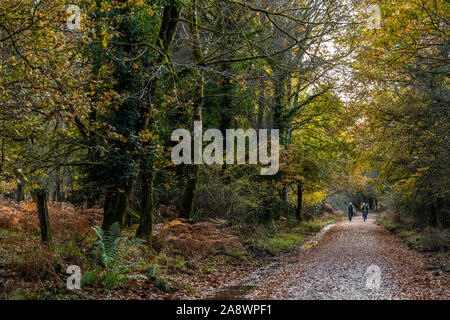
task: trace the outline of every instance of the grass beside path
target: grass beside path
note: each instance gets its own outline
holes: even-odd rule
[[[319,231],[324,227],[337,221],[340,220],[340,217],[335,217],[324,220],[316,218],[312,220],[299,222],[293,219],[291,219],[284,221],[273,222],[271,227],[258,226],[242,232],[243,236],[242,242],[250,253],[256,256],[261,256],[268,255],[275,256],[285,252],[294,250],[310,236]]]

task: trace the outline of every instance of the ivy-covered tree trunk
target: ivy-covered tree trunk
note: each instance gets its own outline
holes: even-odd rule
[[[188,167],[188,172],[187,183],[182,196],[179,212],[180,217],[192,220],[193,216],[195,192],[197,187],[199,169],[199,165],[193,164]],[[194,64],[199,65],[203,64],[203,55],[201,46],[198,18],[197,5],[197,1],[193,0],[193,5],[192,24],[190,24],[190,29],[192,37],[191,43],[194,60]],[[194,93],[193,122],[202,120],[202,109],[204,101],[204,80],[202,71],[199,71],[200,75],[197,88]]]
[[[180,217],[186,219],[191,220],[193,219],[194,205],[194,200],[198,177],[199,165],[191,165],[188,169],[187,183],[182,196],[179,212]]]
[[[193,218],[194,206],[195,193],[197,186],[199,170],[200,170],[200,165],[196,164],[191,164],[188,168],[187,182],[182,196],[179,212],[180,217],[190,220],[194,219]],[[198,94],[198,98],[194,104],[194,121],[202,121],[202,106],[204,93],[203,90],[203,84],[200,87]],[[203,83],[203,78],[202,78],[200,83]]]
[[[154,171],[153,152],[145,152],[150,150],[154,142],[151,140],[143,144],[144,154],[139,161],[141,170],[140,177],[142,184],[140,212],[140,219],[138,228],[136,232],[136,237],[146,240],[150,247],[152,244],[151,238],[154,221],[155,207],[153,195]],[[161,51],[156,63],[160,64],[164,64],[168,62],[167,58],[171,51],[171,47],[177,30],[181,10],[176,1],[173,0],[168,2],[164,9],[161,27],[159,33],[159,40],[157,44]],[[152,103],[148,102],[143,105],[141,113],[142,117],[141,126],[138,131],[147,129],[151,133],[155,125],[155,121],[153,117]],[[148,101],[155,100],[155,96],[159,79],[156,76],[151,83],[150,88],[147,92]]]
[[[273,123],[274,129],[279,129],[280,141],[283,145],[286,145],[286,125],[287,119],[285,119],[286,99],[286,88],[285,88],[287,77],[285,73],[281,70],[276,72],[279,74],[275,77],[274,94],[275,98],[275,102],[273,114]]]
[[[124,220],[128,203],[129,192],[122,192],[116,191],[118,192],[111,192],[106,195],[103,208],[104,208],[104,211],[102,227],[103,230],[108,230],[113,223],[118,222],[121,228],[124,226]]]
[[[136,232],[136,237],[146,240],[148,245],[151,246],[152,242],[151,240],[153,224],[154,224],[154,215],[155,209],[153,197],[153,173],[151,169],[152,168],[148,168],[142,175],[142,191],[141,202],[140,223],[138,228]]]
[[[35,193],[37,206],[38,210],[38,214],[41,232],[41,238],[42,242],[51,245],[51,233],[49,219],[47,203],[47,194],[45,190],[39,189]]]

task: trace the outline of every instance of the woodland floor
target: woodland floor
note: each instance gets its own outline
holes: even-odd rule
[[[238,285],[222,289],[216,298],[228,298],[233,298],[233,293],[240,292],[235,288],[244,287],[249,293],[245,294],[239,298],[258,299],[416,299],[450,299],[450,290],[448,276],[445,272],[437,271],[432,267],[433,261],[432,256],[421,253],[411,249],[402,242],[397,236],[390,233],[382,226],[377,223],[377,215],[371,214],[365,223],[361,217],[355,217],[352,222],[344,221],[338,222],[329,229],[315,246],[281,258],[278,262],[268,267],[257,271]],[[379,289],[371,289],[366,287],[367,269],[371,264],[379,267],[381,271],[381,281]]]
[[[74,291],[67,290],[65,267],[70,264],[79,264],[84,271],[90,268],[84,261],[88,257],[95,237],[90,231],[91,225],[100,225],[101,211],[94,209],[88,212],[78,212],[65,204],[60,205],[50,204],[49,210],[54,234],[54,250],[40,245],[36,209],[28,204],[17,205],[6,201],[0,201],[0,300],[5,299],[450,299],[449,268],[436,267],[436,256],[448,261],[448,248],[443,254],[419,252],[410,248],[397,236],[378,223],[376,214],[370,214],[368,221],[363,222],[361,217],[355,217],[352,222],[341,220],[342,213],[334,212],[322,215],[320,219],[287,227],[287,221],[273,222],[274,232],[260,226],[240,233],[231,226],[208,221],[191,225],[175,220],[166,221],[155,226],[155,243],[166,244],[155,252],[137,251],[133,256],[145,259],[141,272],[146,274],[148,267],[157,266],[160,270],[157,279],[124,283],[112,290],[90,286]],[[366,288],[367,268],[372,265],[378,266],[381,271],[381,284],[379,289]],[[204,251],[213,249],[215,245],[225,246],[228,250]],[[127,234],[133,235],[133,230],[125,230]],[[182,246],[177,249],[167,243]],[[160,289],[170,284],[170,288]]]

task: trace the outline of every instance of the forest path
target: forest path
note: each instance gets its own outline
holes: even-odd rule
[[[276,266],[259,270],[242,283],[248,288],[252,287],[252,291],[244,297],[251,299],[403,299],[450,299],[450,292],[446,276],[427,269],[430,264],[426,256],[408,248],[399,238],[390,233],[376,222],[377,215],[369,213],[369,218],[365,223],[361,217],[356,217],[351,221],[341,221],[332,226],[314,246],[287,257]],[[366,270],[370,265],[375,270],[379,267],[379,288],[376,288],[376,274],[369,275]],[[368,277],[370,285],[366,284]]]

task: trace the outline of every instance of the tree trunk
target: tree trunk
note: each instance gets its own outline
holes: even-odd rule
[[[274,129],[279,129],[280,139],[283,141],[280,141],[284,146],[286,142],[285,138],[286,136],[286,119],[284,118],[285,114],[286,98],[285,86],[286,82],[286,76],[281,70],[276,77],[274,91],[275,98],[275,102],[273,114],[274,119],[273,124]]]
[[[24,200],[24,190],[23,185],[20,181],[17,186],[16,202],[17,201],[19,203]]]
[[[286,183],[283,187],[283,197],[282,199],[285,206],[287,209],[289,206],[289,191],[290,183]],[[286,135],[286,150],[290,148],[289,147],[291,136],[291,125],[289,125],[288,131]]]
[[[193,216],[194,206],[194,200],[197,183],[198,177],[199,165],[191,165],[188,169],[188,173],[187,184],[185,188],[183,193],[180,207],[179,212],[180,217],[185,219],[192,220]]]
[[[41,236],[42,242],[51,245],[51,233],[48,213],[47,200],[47,193],[43,190],[40,189],[36,191],[36,199],[38,211],[39,223],[40,221]]]
[[[153,198],[153,173],[149,170],[142,175],[142,193],[141,202],[140,219],[140,223],[138,228],[136,232],[136,237],[140,238],[146,241],[149,246],[153,245],[151,237],[152,235],[152,230],[154,222],[154,214],[155,210]]]
[[[114,222],[119,222],[121,229],[124,225],[124,221],[128,200],[128,192],[112,192],[107,194],[105,199],[104,206],[104,217],[102,227],[103,230],[108,230]]]
[[[53,196],[53,201],[57,202],[61,202],[60,199],[61,201],[61,196],[60,192],[61,186],[59,180],[57,180],[55,190]]]
[[[302,220],[301,212],[302,210],[302,192],[303,194],[302,186],[302,182],[298,182],[297,185],[297,194],[298,198],[296,212],[297,219],[300,221]]]
[[[63,196],[61,188],[62,188],[63,182],[63,176],[61,170],[59,169],[57,173],[57,179],[56,196],[56,202],[62,202],[63,200]]]
[[[284,203],[286,207],[286,209],[289,203],[289,188],[290,184],[289,183],[285,183],[287,184],[284,184],[283,189],[283,203]]]
[[[138,228],[136,231],[136,237],[146,240],[148,245],[152,246],[151,238],[154,219],[155,208],[153,196],[153,183],[154,179],[153,170],[153,154],[148,154],[139,160],[142,171],[140,177],[142,184],[142,193],[140,211],[140,220]],[[164,9],[162,21],[159,33],[159,39],[158,46],[162,49],[157,62],[163,64],[168,63],[167,57],[170,53],[172,44],[177,30],[181,10],[176,1],[172,0],[167,3]],[[141,129],[147,129],[151,132],[154,125],[152,107],[152,103],[148,103],[142,112],[143,118]],[[148,101],[154,100],[158,81],[158,76],[151,83],[148,92]],[[144,149],[148,148],[152,142],[144,143]]]
[[[265,126],[264,125],[265,104],[265,102],[264,92],[265,89],[263,84],[261,82],[259,89],[260,90],[258,96],[258,108],[257,125],[257,129],[262,129],[267,127]]]
[[[133,219],[132,215],[127,212],[125,212],[124,219],[124,226],[130,228],[132,225]]]
[[[199,165],[193,164],[188,167],[188,177],[186,186],[182,198],[179,211],[180,217],[192,220],[193,216],[194,200],[195,192],[197,185],[199,169]],[[190,29],[192,36],[191,44],[195,64],[200,65],[203,61],[203,56],[200,39],[200,34],[198,24],[197,1],[193,0],[193,24],[190,24]],[[204,79],[202,71],[198,70],[201,76],[199,80],[198,79],[199,85],[194,93],[195,100],[193,107],[193,122],[202,120],[202,109],[204,101]]]

